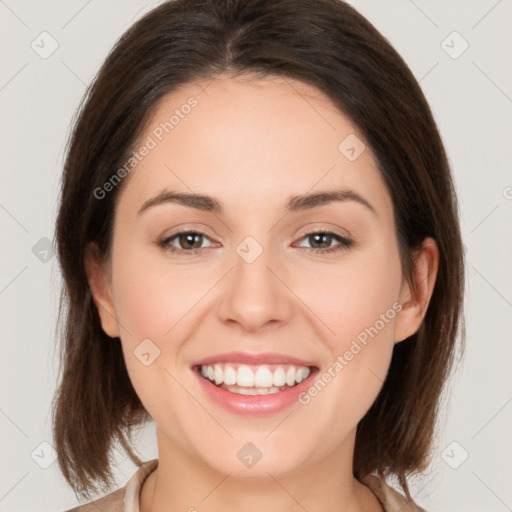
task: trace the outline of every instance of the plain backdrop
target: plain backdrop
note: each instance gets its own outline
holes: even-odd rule
[[[500,512],[512,509],[512,371],[512,347],[510,331],[512,324],[512,153],[512,0],[355,0],[350,2],[376,26],[406,60],[430,103],[447,150],[458,191],[467,264],[466,322],[467,346],[465,358],[451,382],[451,392],[443,412],[431,468],[413,483],[413,496],[430,512]],[[64,148],[80,98],[118,37],[140,16],[161,2],[99,0],[0,0],[0,131],[1,158],[0,219],[1,231],[0,294],[1,327],[0,390],[0,510],[4,512],[60,512],[78,503],[60,473],[51,444],[50,402],[56,386],[55,332],[60,276],[52,245]],[[153,423],[137,437],[137,446],[145,460],[157,456]],[[137,468],[121,455],[116,472],[118,486],[124,485]]]

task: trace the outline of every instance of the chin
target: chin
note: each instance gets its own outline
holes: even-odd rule
[[[276,478],[294,471],[303,466],[307,466],[310,458],[306,452],[304,443],[294,439],[289,436],[285,445],[280,439],[268,439],[268,431],[264,433],[249,433],[245,435],[237,435],[235,439],[230,439],[225,442],[217,442],[214,450],[211,445],[201,447],[195,451],[201,453],[202,462],[214,471],[225,475],[229,474],[231,478],[243,480],[268,480],[272,476]],[[299,451],[296,447],[303,448]]]

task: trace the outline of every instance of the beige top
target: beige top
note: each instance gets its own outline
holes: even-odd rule
[[[139,505],[139,498],[142,487],[145,480],[158,466],[158,459],[153,459],[142,464],[137,471],[123,487],[95,501],[66,511],[67,512],[140,512]],[[376,495],[386,512],[426,512],[425,510],[412,504],[401,494],[388,485],[375,475],[369,475],[361,481]]]

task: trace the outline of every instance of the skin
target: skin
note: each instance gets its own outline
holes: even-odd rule
[[[160,466],[145,481],[140,498],[141,512],[179,510],[260,512],[267,508],[283,511],[382,511],[381,505],[371,491],[353,477],[352,459],[357,425],[376,398],[386,376],[394,345],[419,330],[432,294],[439,255],[435,242],[427,238],[418,252],[414,270],[415,293],[402,274],[394,224],[393,205],[368,146],[356,160],[350,162],[337,148],[350,133],[365,141],[354,125],[318,90],[303,83],[280,78],[228,77],[222,74],[210,83],[187,84],[162,99],[140,138],[141,142],[192,95],[199,103],[131,172],[117,201],[111,254],[106,262],[98,259],[92,247],[85,258],[88,278],[105,333],[120,338],[132,385],[156,423]],[[297,403],[279,413],[260,418],[242,416],[226,411],[206,396],[190,366],[197,359],[229,351],[276,352],[314,361],[321,371],[327,370],[365,328],[371,326],[398,300],[402,308],[307,406]],[[331,202],[308,210],[284,214],[283,206],[289,196],[341,188],[354,190],[371,204],[376,213],[354,201]],[[218,198],[225,211],[218,215],[173,203],[160,204],[137,214],[142,205],[165,189],[206,194]],[[187,256],[190,246],[176,238],[172,243],[182,254],[173,254],[158,246],[157,241],[175,233],[178,228],[195,229],[207,235],[191,240],[202,252]],[[132,352],[147,337],[160,348],[160,356],[147,367]],[[249,235],[264,249],[261,255],[249,265],[235,249]],[[260,462],[248,469],[235,455],[249,441],[263,453]],[[315,229],[337,233],[355,241],[351,247],[342,247],[335,238],[321,241],[306,235]],[[338,251],[321,254],[317,249],[340,247]]]

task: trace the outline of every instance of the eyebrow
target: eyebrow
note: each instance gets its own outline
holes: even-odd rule
[[[343,189],[291,196],[286,203],[284,208],[285,212],[298,212],[322,206],[334,202],[341,202],[352,201],[364,206],[375,215],[377,215],[376,211],[370,203],[364,198],[353,190],[347,189]],[[217,199],[207,195],[191,193],[187,193],[165,190],[154,197],[146,201],[138,211],[138,215],[152,207],[163,204],[170,203],[174,203],[200,210],[210,212],[216,214],[223,214],[223,208],[221,202]]]

